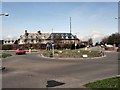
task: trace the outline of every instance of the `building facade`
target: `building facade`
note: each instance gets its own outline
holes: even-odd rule
[[[36,33],[28,33],[26,30],[25,33],[19,37],[21,38],[18,39],[18,43],[19,45],[26,44],[38,44],[45,43],[46,45],[46,39],[48,38],[50,34],[48,33],[42,33],[39,31]]]
[[[40,31],[33,33],[29,32],[26,30],[24,31],[26,32],[17,39],[7,39],[3,41],[3,45],[7,50],[7,48],[10,49],[16,49],[18,48],[31,49],[29,48],[34,49],[46,49],[47,43],[51,44],[53,43],[55,44],[55,48],[57,49],[62,48],[60,49],[67,48],[69,49],[70,47],[70,45],[74,45],[74,46],[78,44],[79,43],[79,39],[74,35],[71,33],[50,33],[52,34],[46,33],[41,33]]]
[[[41,33],[40,31],[33,33],[26,32],[28,31],[26,29],[25,32],[23,35],[22,34],[18,40],[18,45],[23,48],[29,49],[30,48],[40,49],[44,49],[46,46],[45,46],[47,42],[46,41],[46,40],[49,36],[51,34],[47,33]]]
[[[50,43],[54,43],[55,45],[56,50],[57,49],[61,48],[59,49],[67,49],[71,48],[71,45],[75,46],[76,45],[79,43],[79,39],[74,35],[71,34],[73,33],[51,33],[50,35],[46,40]]]

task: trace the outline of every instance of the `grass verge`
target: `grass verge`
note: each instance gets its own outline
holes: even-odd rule
[[[12,56],[11,54],[2,53],[1,55],[0,53],[0,58],[4,58]]]
[[[118,89],[119,87],[119,90],[120,90],[120,77],[112,77],[114,78],[110,78],[96,81],[97,82],[92,82],[84,85],[85,87],[90,88],[113,88]]]

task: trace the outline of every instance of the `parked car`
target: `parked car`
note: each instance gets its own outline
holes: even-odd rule
[[[15,53],[19,55],[20,54],[26,54],[26,51],[20,48],[16,50]]]
[[[120,52],[120,48],[118,46],[117,52]]]
[[[117,52],[120,52],[120,44],[118,44],[118,47]]]

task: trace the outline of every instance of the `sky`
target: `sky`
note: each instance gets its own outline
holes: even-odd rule
[[[0,0],[3,2],[118,2],[120,0]]]
[[[18,37],[23,34],[25,30],[28,30],[28,32],[36,32],[40,30],[43,33],[52,33],[52,28],[53,30],[53,32],[60,33],[69,33],[70,27],[70,18],[71,16],[71,21],[72,33],[82,40],[86,40],[90,37],[96,39],[95,41],[99,40],[105,36],[111,35],[113,33],[118,32],[118,21],[114,18],[118,16],[118,3],[116,2],[2,2],[2,13],[9,13],[9,16],[7,17],[2,17],[2,34],[3,38],[12,37]],[[1,3],[0,5],[1,7]],[[1,17],[0,19],[1,21]]]

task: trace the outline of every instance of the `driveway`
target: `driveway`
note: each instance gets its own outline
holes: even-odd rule
[[[3,59],[3,66],[7,67],[6,68],[6,69],[2,74],[2,84],[3,88],[46,88],[46,82],[49,80],[56,80],[62,82],[66,83],[65,84],[54,88],[81,88],[83,84],[94,81],[100,79],[108,78],[109,77],[116,76],[118,73],[118,53],[116,52],[106,52],[106,57],[94,59],[90,59],[68,60],[54,59],[42,58],[40,55],[40,53],[30,53],[26,55],[14,55],[11,57]]]

